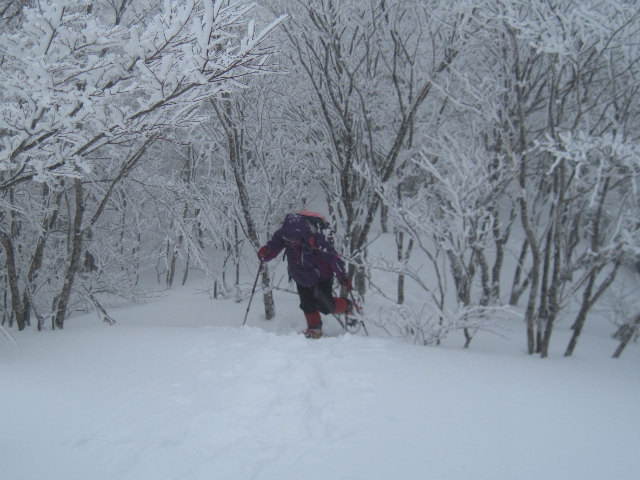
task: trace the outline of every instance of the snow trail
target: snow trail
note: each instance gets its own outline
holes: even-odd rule
[[[461,479],[615,478],[634,479],[640,420],[634,413],[640,393],[640,371],[635,350],[625,359],[551,358],[544,361],[521,354],[411,346],[388,339],[346,335],[311,341],[296,333],[289,319],[278,325],[252,318],[248,327],[211,326],[225,319],[241,318],[242,304],[215,301],[216,311],[210,313],[211,301],[188,299],[194,315],[184,315],[185,305],[174,299],[121,312],[116,326],[74,322],[63,332],[27,332],[18,336],[19,346],[7,343],[0,348],[1,412],[0,457],[4,478],[15,480],[56,479],[64,480],[158,480],[173,479],[304,480]]]

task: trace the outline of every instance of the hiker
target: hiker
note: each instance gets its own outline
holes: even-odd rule
[[[300,307],[306,318],[307,328],[303,333],[309,338],[320,338],[322,334],[322,323],[321,314],[330,314],[351,313],[353,309],[352,302],[345,297],[333,297],[332,286],[334,273],[342,286],[351,292],[352,286],[350,277],[346,274],[344,263],[336,251],[331,241],[322,233],[328,226],[325,217],[316,212],[302,211],[298,213],[286,215],[283,224],[266,244],[259,249],[258,258],[262,261],[267,262],[277,257],[284,247],[290,279],[295,281],[300,299]]]

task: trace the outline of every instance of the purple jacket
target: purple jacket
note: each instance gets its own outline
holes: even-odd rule
[[[288,264],[289,276],[298,284],[305,287],[313,287],[321,281],[329,278],[334,272],[340,282],[346,276],[345,265],[330,241],[328,241],[322,233],[313,232],[309,224],[302,216],[295,214],[287,214],[280,229],[276,231],[267,243],[268,255],[264,260],[268,261],[278,256],[284,247]]]

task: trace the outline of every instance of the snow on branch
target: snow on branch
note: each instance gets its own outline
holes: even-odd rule
[[[284,18],[278,18],[259,29],[254,20],[248,17],[253,7],[239,3],[196,1],[164,2],[164,6],[151,21],[128,27],[109,24],[107,19],[87,10],[86,2],[66,0],[55,2],[39,2],[36,7],[24,9],[24,20],[17,30],[0,34],[0,173],[0,191],[27,180],[46,181],[49,175],[78,175],[92,167],[86,157],[105,145],[146,136],[170,127],[189,124],[197,119],[194,112],[202,101],[237,87],[240,79],[270,70],[267,61],[274,49],[266,43],[267,37]]]

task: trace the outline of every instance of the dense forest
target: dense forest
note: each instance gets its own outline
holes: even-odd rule
[[[374,294],[385,299],[387,331],[429,345],[460,331],[469,346],[477,329],[503,315],[521,314],[528,353],[546,356],[556,320],[571,315],[573,335],[564,354],[572,355],[585,323],[607,293],[615,292],[618,311],[611,313],[621,341],[617,354],[640,332],[640,315],[632,283],[640,257],[640,95],[640,6],[632,0],[551,0],[539,3],[510,0],[265,0],[254,3],[234,0],[0,0],[0,312],[5,328],[60,329],[74,312],[93,310],[110,323],[108,302],[117,297],[138,302],[150,293],[142,277],[152,271],[163,289],[188,280],[190,269],[205,272],[213,298],[237,295],[242,269],[256,270],[255,253],[287,213],[321,203],[334,227],[336,242],[364,299]],[[396,248],[385,256],[369,254],[374,230],[393,236]],[[261,280],[266,318],[275,316],[270,269],[263,268]],[[393,291],[383,291],[370,280],[377,270],[398,276]],[[421,305],[406,305],[405,289],[422,289]]]

